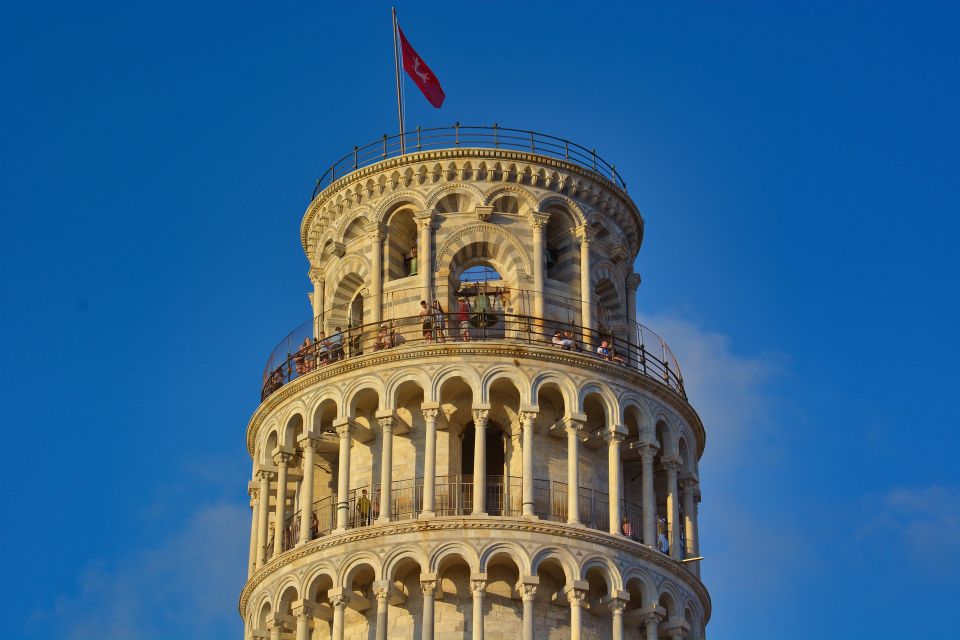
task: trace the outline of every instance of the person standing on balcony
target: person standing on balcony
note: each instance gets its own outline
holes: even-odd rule
[[[367,495],[367,490],[362,488],[360,497],[357,498],[356,503],[356,509],[358,513],[359,526],[365,526],[370,523],[371,509],[371,502]]]
[[[469,316],[470,316],[470,307],[465,298],[461,296],[458,298],[457,307],[457,319],[459,323],[460,332],[460,336],[463,341],[470,341],[471,339]]]
[[[445,342],[445,334],[446,326],[445,313],[440,304],[439,301],[434,300],[432,303],[432,310],[434,318],[434,324],[436,331],[436,337],[438,342]]]
[[[621,533],[628,538],[632,538],[632,527],[627,517],[623,517],[621,525]]]
[[[319,534],[319,523],[318,518],[315,511],[313,510],[311,520],[311,539],[317,538]]]
[[[329,338],[331,361],[336,361],[344,358],[344,354],[342,330],[338,325],[335,329],[335,334]]]
[[[421,308],[419,315],[422,325],[422,332],[423,336],[428,342],[432,342],[433,336],[433,315],[425,300],[421,300],[420,304]]]
[[[418,266],[417,247],[415,243],[411,248],[410,253],[409,262],[409,266],[408,275],[411,276],[418,275]]]

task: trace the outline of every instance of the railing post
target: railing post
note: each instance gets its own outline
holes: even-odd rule
[[[388,138],[387,133],[383,134],[383,159],[386,159],[388,154],[387,151],[387,142]]]
[[[459,133],[460,123],[456,122],[454,126],[455,130],[455,146],[459,146]]]
[[[499,148],[498,131],[498,124],[494,123],[493,127],[494,135],[494,140],[495,148]]]
[[[535,153],[535,143],[534,132],[530,130],[531,151]]]
[[[565,159],[569,161],[569,142],[568,140],[564,140]]]
[[[417,151],[421,150],[421,128],[419,125],[416,127],[417,137]]]
[[[331,166],[331,184],[336,178],[335,167],[336,165],[334,164],[332,165]]]
[[[358,167],[358,147],[355,145],[353,148],[353,168],[355,171]]]
[[[597,162],[596,151],[597,150],[593,149],[591,150],[592,158],[593,170],[596,171],[597,169]]]

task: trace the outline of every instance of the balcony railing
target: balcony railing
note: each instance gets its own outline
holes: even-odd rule
[[[437,476],[435,482],[435,516],[467,516],[473,512],[473,477],[469,474]],[[488,476],[486,482],[485,512],[492,517],[517,517],[522,515],[522,478],[513,476]],[[534,514],[540,519],[558,522],[568,522],[567,498],[569,486],[564,482],[536,479],[534,483]],[[378,521],[381,513],[381,499],[380,482],[351,489],[347,502],[347,528],[354,529],[368,526]],[[423,478],[392,481],[390,521],[399,521],[416,518],[423,508]],[[609,494],[581,486],[579,500],[579,521],[583,526],[602,531],[609,531]],[[315,501],[311,514],[311,540],[330,534],[336,527],[337,498],[334,494]],[[624,499],[621,503],[621,513],[630,528],[621,527],[621,532],[637,542],[642,541],[643,522],[641,505]],[[299,511],[288,517],[283,533],[283,548],[288,551],[299,543],[301,515]],[[670,532],[665,519],[657,516],[657,548],[665,554],[669,553]],[[681,533],[680,544],[684,558],[692,553]],[[273,543],[268,541],[267,555],[273,554]]]
[[[401,155],[436,149],[455,148],[490,148],[526,151],[549,157],[566,161],[592,171],[609,180],[626,192],[627,186],[615,166],[597,155],[596,151],[562,138],[529,130],[501,127],[495,123],[492,127],[462,125],[458,122],[451,127],[444,127],[423,129],[419,127],[402,135],[386,136],[364,145],[354,147],[352,151],[330,165],[317,181],[311,199],[337,180],[361,168]]]
[[[432,316],[429,329],[420,316],[399,317],[352,327],[317,341],[313,322],[305,323],[285,338],[271,354],[264,373],[261,400],[296,378],[342,360],[412,344],[438,344],[501,341],[584,353],[641,373],[662,383],[686,397],[683,380],[677,360],[661,337],[639,323],[630,330],[609,334],[554,320],[499,312],[467,314],[449,313]]]

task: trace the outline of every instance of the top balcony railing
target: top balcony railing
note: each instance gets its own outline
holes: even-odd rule
[[[492,311],[480,313],[443,313],[393,318],[379,322],[350,327],[326,337],[312,322],[305,323],[292,332],[274,349],[265,368],[261,399],[266,399],[269,395],[294,379],[343,360],[412,344],[441,344],[497,341],[583,353],[641,373],[654,379],[686,397],[682,375],[677,360],[661,337],[639,323],[629,330],[619,332],[615,335],[586,330],[577,325],[531,316]]]
[[[597,155],[596,151],[562,138],[529,130],[500,127],[496,123],[492,127],[462,125],[458,122],[451,127],[416,129],[400,135],[384,136],[380,139],[361,146],[354,146],[352,151],[329,166],[317,181],[311,200],[337,180],[359,169],[394,157],[426,150],[465,147],[470,148],[490,148],[525,151],[566,161],[592,171],[609,180],[626,192],[627,185],[615,166]]]

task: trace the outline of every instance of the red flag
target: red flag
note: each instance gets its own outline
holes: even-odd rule
[[[408,42],[401,29],[397,25],[397,30],[399,34],[402,52],[403,66],[405,70],[434,108],[440,108],[445,98],[445,95],[436,76]]]

